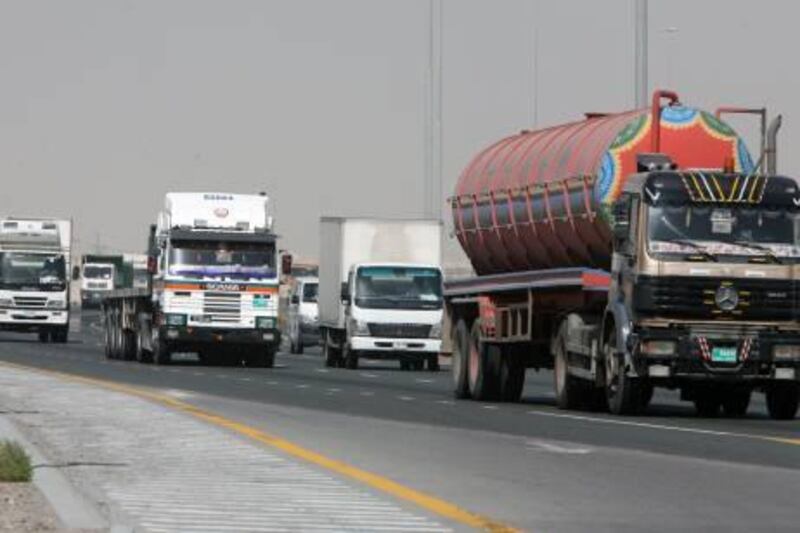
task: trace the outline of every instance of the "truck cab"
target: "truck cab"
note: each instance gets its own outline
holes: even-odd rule
[[[400,359],[401,368],[421,370],[426,362],[430,370],[438,370],[438,357],[441,347],[441,327],[443,314],[442,271],[438,265],[392,263],[359,263],[352,266],[342,289],[347,339],[347,352],[344,359],[365,356],[376,358]]]
[[[69,273],[71,238],[71,222],[67,221],[10,218],[0,221],[0,330],[37,333],[41,342],[67,342],[69,327]]]
[[[798,308],[800,189],[794,178],[713,171],[650,171],[631,176],[613,210],[614,249],[608,304],[603,324],[603,378],[610,387],[609,401],[622,411],[634,409],[651,395],[653,385],[680,389],[683,398],[694,402],[699,413],[711,415],[723,408],[727,414],[740,415],[746,411],[752,391],[764,391],[769,411],[776,418],[791,418],[797,410],[800,387],[800,326]]]
[[[81,272],[81,300],[82,308],[99,308],[104,295],[115,288],[116,266],[111,263],[88,262],[83,264]]]

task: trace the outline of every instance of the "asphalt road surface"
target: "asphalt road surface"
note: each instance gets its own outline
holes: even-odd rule
[[[318,352],[301,355],[279,354],[275,369],[258,369],[202,366],[189,357],[165,367],[104,359],[98,314],[87,313],[75,326],[68,345],[39,344],[32,335],[0,334],[0,360],[156,389],[203,408],[454,503],[469,510],[527,531],[716,530],[796,530],[800,521],[800,421],[775,421],[768,419],[762,396],[757,394],[745,419],[698,418],[689,403],[678,402],[678,393],[657,392],[647,414],[635,417],[613,417],[608,414],[558,410],[554,406],[551,373],[529,371],[522,403],[498,404],[453,400],[447,365],[441,373],[401,371],[395,362],[363,361],[359,370],[325,368]]]

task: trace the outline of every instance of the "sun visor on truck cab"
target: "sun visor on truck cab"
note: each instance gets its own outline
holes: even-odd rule
[[[277,237],[274,233],[256,232],[251,233],[239,232],[201,231],[191,230],[173,229],[170,233],[171,239],[175,241],[219,241],[249,243],[262,243],[267,244],[274,243]]]
[[[651,205],[700,203],[717,204],[738,204],[797,209],[800,205],[800,190],[795,179],[784,176],[770,176],[730,173],[698,172],[654,172],[646,179],[642,195],[645,202]]]

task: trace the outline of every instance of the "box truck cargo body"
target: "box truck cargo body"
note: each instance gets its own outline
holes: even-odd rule
[[[319,310],[321,335],[326,365],[357,368],[359,356],[399,359],[402,367],[421,368],[426,360],[431,368],[437,368],[441,342],[442,298],[441,247],[441,222],[427,220],[398,220],[322,217],[321,222],[321,239],[319,277]]]

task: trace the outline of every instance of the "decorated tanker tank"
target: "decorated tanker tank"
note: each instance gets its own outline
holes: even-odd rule
[[[478,275],[538,269],[578,266],[609,269],[611,252],[611,233],[608,223],[608,208],[618,197],[628,176],[637,171],[637,154],[656,152],[668,155],[679,169],[730,169],[745,173],[754,172],[754,165],[745,144],[732,128],[711,113],[680,104],[675,93],[661,91],[655,93],[652,107],[615,114],[590,114],[585,120],[535,131],[525,131],[501,140],[480,152],[470,163],[459,178],[451,204],[455,233]],[[669,105],[661,105],[661,98],[670,98]]]

